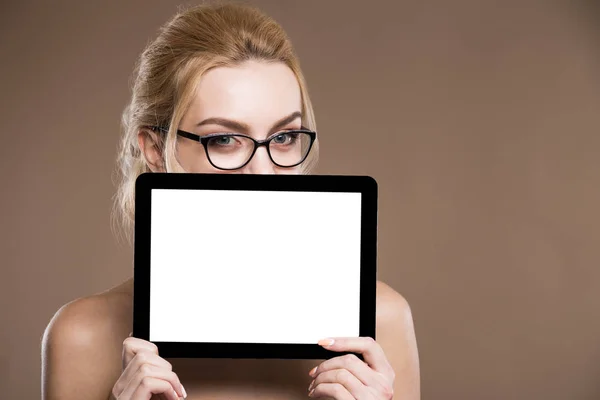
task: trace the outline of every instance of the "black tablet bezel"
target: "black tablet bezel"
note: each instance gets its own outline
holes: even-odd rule
[[[323,192],[340,192],[361,193],[361,214],[360,293],[359,336],[375,338],[377,270],[376,266],[377,250],[378,185],[373,178],[366,176],[314,175],[261,175],[170,173],[144,173],[137,178],[135,189],[134,268],[133,337],[149,340],[150,292],[151,193],[153,189],[245,190]],[[334,352],[315,344],[216,343],[183,342],[155,342],[162,358],[268,358],[291,359],[327,359],[346,353]]]

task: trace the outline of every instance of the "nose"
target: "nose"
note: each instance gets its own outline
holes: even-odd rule
[[[242,173],[253,174],[275,174],[275,164],[271,160],[268,154],[267,150],[265,146],[260,146],[256,151],[254,155],[248,164],[244,168]]]

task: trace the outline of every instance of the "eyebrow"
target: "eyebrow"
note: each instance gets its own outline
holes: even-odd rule
[[[200,127],[206,125],[219,125],[232,130],[236,132],[243,133],[247,133],[250,129],[249,125],[238,121],[222,118],[215,117],[213,118],[208,118],[198,123],[195,127]],[[292,122],[298,118],[302,118],[302,113],[299,111],[297,111],[281,119],[274,124],[271,128],[269,134],[274,132],[278,130],[284,126]]]

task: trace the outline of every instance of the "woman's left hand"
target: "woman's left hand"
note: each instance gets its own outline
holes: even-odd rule
[[[325,361],[310,371],[309,375],[314,378],[309,388],[309,397],[327,397],[339,400],[380,400],[384,399],[389,400],[393,398],[393,386],[395,378],[395,374],[383,351],[382,347],[373,339],[369,337],[359,337],[357,338],[336,338],[320,340],[318,344],[331,351],[360,353],[363,357],[364,361],[352,354],[336,357]]]

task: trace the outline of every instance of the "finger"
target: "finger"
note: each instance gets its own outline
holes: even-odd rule
[[[122,356],[123,364],[123,370],[127,366],[139,351],[145,350],[158,355],[158,350],[157,346],[153,343],[137,338],[129,337],[124,340],[123,345],[123,352]]]
[[[150,364],[144,364],[139,369],[128,384],[128,387],[134,388],[140,385],[144,378],[148,377],[155,378],[167,381],[172,385],[172,387],[176,392],[179,397],[186,397],[184,388],[175,372],[154,366]],[[126,394],[128,393],[126,388],[123,393]]]
[[[345,369],[337,369],[321,373],[316,377],[311,385],[313,388],[326,383],[336,383],[341,385],[351,394],[353,399],[369,399],[369,394],[368,387],[363,384],[358,378],[349,371]]]
[[[160,379],[149,377],[145,377],[142,381],[139,386],[136,387],[131,397],[123,397],[127,400],[150,400],[153,394],[156,395],[162,395],[169,400],[179,400],[177,394],[174,390],[169,382]]]
[[[351,373],[363,384],[378,390],[383,390],[388,382],[386,382],[386,377],[382,374],[370,368],[368,365],[353,354],[349,354],[342,356],[333,358],[325,361],[311,371],[310,376],[315,378],[321,374],[329,371],[341,369],[347,370]]]
[[[138,370],[142,365],[147,364],[153,365],[167,370],[172,370],[172,365],[167,361],[156,354],[145,350],[140,350],[134,357],[131,361],[126,368],[124,372],[130,370],[134,372]]]
[[[337,400],[354,400],[354,398],[348,391],[345,387],[338,383],[322,383],[315,386],[313,390],[309,393],[309,397],[319,398],[322,397],[326,397],[331,398]]]
[[[170,363],[153,353],[146,350],[140,350],[126,367],[114,387],[114,392],[118,397],[123,392],[143,366],[153,366],[168,371],[172,371],[172,367]]]
[[[388,375],[394,372],[381,347],[372,337],[357,337],[355,338],[330,338],[319,341],[318,344],[322,346],[328,350],[342,352],[353,352],[362,354],[366,363],[372,368],[378,372]]]

